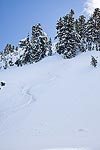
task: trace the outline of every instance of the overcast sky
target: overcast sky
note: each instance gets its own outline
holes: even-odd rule
[[[16,46],[18,45],[18,41],[23,38],[27,36],[28,32],[30,33],[30,37],[31,35],[31,31],[32,25],[39,23],[41,23],[42,26],[44,30],[48,35],[50,37],[53,39],[56,34],[56,30],[55,28],[57,20],[61,16],[65,15],[65,14],[69,13],[70,9],[74,9],[76,14],[75,13],[75,17],[77,17],[82,14],[84,13],[89,14],[93,11],[93,9],[100,6],[100,0],[0,0],[0,19],[1,17],[0,24],[0,50],[3,50],[6,44],[9,43],[13,44]]]

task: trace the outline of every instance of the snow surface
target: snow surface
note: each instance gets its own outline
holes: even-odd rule
[[[61,56],[55,55],[48,57],[41,61],[35,64],[27,65],[17,68],[12,68],[0,71],[0,81],[4,81],[7,86],[1,87],[0,94],[0,150],[99,150],[100,148],[100,89],[100,52],[92,52],[88,52],[81,54],[74,58],[69,60],[64,60]],[[98,56],[98,66],[95,68],[90,65],[91,55]]]
[[[87,148],[59,148],[57,149],[44,149],[47,150],[87,150]],[[89,150],[89,149],[88,148],[88,150]]]

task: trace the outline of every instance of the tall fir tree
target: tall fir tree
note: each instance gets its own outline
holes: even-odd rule
[[[24,50],[24,52],[22,56],[20,56],[21,58],[22,64],[33,63],[32,50],[32,49],[29,37],[29,33],[28,32],[27,38],[25,40],[25,44],[23,48]]]
[[[58,42],[56,48],[57,46],[57,51],[59,54],[63,54],[64,58],[70,58],[75,57],[78,49],[79,43],[79,36],[76,31],[75,28],[74,13],[75,12],[71,9],[70,13],[65,16],[62,19],[61,17],[57,23],[56,27],[57,31],[57,35],[56,38],[58,38]]]
[[[87,51],[86,50],[86,41],[85,37],[86,25],[86,20],[84,15],[81,15],[81,17],[80,15],[78,19],[76,19],[75,24],[75,29],[79,36],[80,40],[79,48],[81,52]]]
[[[91,51],[91,49],[92,51],[94,47],[93,46],[94,36],[95,30],[93,17],[91,16],[88,20],[86,26],[85,37],[86,35],[86,41],[87,47],[86,45],[87,50]]]
[[[10,44],[7,44],[5,48],[4,47],[4,51],[5,55],[7,55],[14,52],[14,46]]]
[[[20,51],[19,52],[19,56],[15,63],[17,66],[22,66],[22,64],[32,63],[31,62],[30,55],[31,57],[30,52],[31,47],[29,37],[29,32],[26,38],[19,41],[19,45]],[[18,51],[18,49],[16,46],[16,51]],[[21,54],[20,55],[20,53],[21,53]]]
[[[33,61],[36,62],[37,62],[46,56],[46,54],[48,47],[47,48],[48,44],[48,39],[47,35],[43,32],[43,30],[41,26],[41,24],[38,24],[32,27],[32,35],[31,42],[33,57]]]
[[[93,15],[94,23],[95,30],[94,35],[94,42],[96,46],[96,50],[99,50],[100,52],[100,8],[96,8],[94,11]]]
[[[88,50],[92,50],[97,49],[95,50],[100,50],[100,9],[98,8],[96,8],[93,13],[90,17],[87,22],[87,27],[85,35],[86,35],[87,43],[87,48]]]
[[[51,37],[48,42],[48,56],[52,56],[52,42]]]
[[[63,18],[59,17],[61,18],[57,21],[56,27],[57,31],[57,35],[56,35],[55,39],[58,39],[58,41],[56,45],[56,47],[57,53],[62,54],[64,53],[64,44],[62,42],[62,38],[64,31],[63,30],[64,26],[64,22]],[[67,16],[66,15],[66,17],[67,17]]]

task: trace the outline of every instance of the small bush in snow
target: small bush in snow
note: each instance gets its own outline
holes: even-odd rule
[[[0,84],[1,86],[5,86],[5,82],[2,82],[1,80]]]
[[[96,57],[91,56],[91,65],[95,67],[97,66],[97,59],[94,58]]]

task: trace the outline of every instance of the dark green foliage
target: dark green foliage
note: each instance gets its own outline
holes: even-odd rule
[[[97,59],[95,57],[91,56],[91,65],[95,67],[97,66]]]
[[[3,57],[3,52],[0,51],[0,61],[2,61]]]
[[[32,35],[31,42],[32,50],[33,58],[33,62],[36,62],[42,59],[46,56],[46,53],[48,49],[48,39],[47,35],[44,34],[46,33],[44,33],[42,28],[40,24],[38,24],[32,27]]]
[[[100,9],[98,8],[97,7],[94,11],[94,13],[90,16],[88,20],[86,22],[85,16],[81,15],[75,22],[74,19],[74,11],[72,10],[71,9],[70,13],[59,19],[56,25],[57,32],[57,36],[54,38],[59,40],[58,41],[56,45],[56,49],[57,53],[61,54],[65,57],[63,58],[71,58],[75,56],[79,52],[77,51],[84,52],[87,50],[91,51],[92,50],[96,49],[98,52],[100,49]]]
[[[92,45],[94,41],[94,37],[93,39],[95,30],[94,26],[94,22],[93,17],[90,17],[88,21],[87,22],[86,26],[87,26],[85,34],[86,38],[87,50],[91,51],[92,49]]]
[[[9,64],[10,66],[14,66],[14,64],[12,60],[13,59],[9,60]]]
[[[15,51],[18,51],[18,45],[15,49]]]
[[[15,63],[15,65],[19,66],[17,67],[22,66],[22,62],[19,58]]]
[[[8,64],[6,58],[4,62],[5,62],[5,65],[3,66],[5,70],[6,69],[8,68]]]
[[[57,23],[56,27],[57,31],[57,35],[56,37],[58,40],[58,42],[56,46],[57,50],[57,51],[59,54],[63,54],[64,58],[70,58],[75,57],[78,49],[79,41],[79,37],[75,29],[74,16],[74,12],[72,9],[69,14],[68,14],[62,18],[61,17]]]
[[[100,9],[98,8],[97,7],[94,11],[93,15],[91,15],[91,16],[88,20],[86,25],[87,27],[85,34],[86,36],[87,45],[87,49],[90,50],[96,49],[98,51],[99,50],[100,36]]]
[[[81,52],[85,52],[86,50],[86,43],[85,36],[86,26],[86,22],[85,17],[86,16],[83,15],[79,16],[79,19],[76,19],[75,24],[75,29],[77,33],[79,36],[79,49]]]
[[[32,36],[30,41],[29,37],[29,33],[26,39],[25,37],[25,39],[20,41],[19,43],[20,49],[21,47],[24,52],[20,59],[21,59],[22,64],[33,63],[33,62],[37,62],[42,59],[46,56],[46,53],[48,49],[48,38],[46,34],[44,33],[42,28],[40,24],[36,24],[38,25],[34,25],[32,28]]]
[[[25,64],[30,63],[34,60],[32,60],[32,55],[31,50],[32,52],[31,47],[31,46],[29,38],[29,33],[27,37],[24,41],[23,39],[24,45],[22,48],[24,51],[23,55],[20,56],[21,63]]]
[[[10,53],[13,53],[14,51],[14,46],[10,44],[7,44],[4,50],[4,54],[6,55]]]
[[[52,56],[52,42],[51,37],[48,42],[48,56]]]

